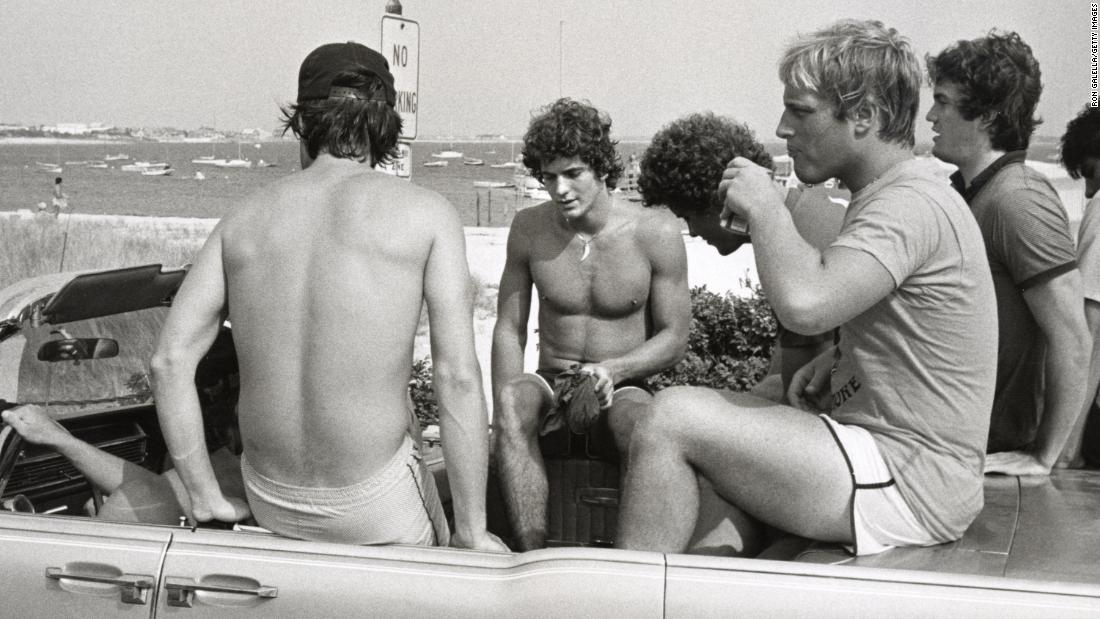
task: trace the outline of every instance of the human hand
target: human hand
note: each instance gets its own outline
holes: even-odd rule
[[[510,550],[499,537],[492,533],[487,531],[482,532],[469,538],[457,532],[451,536],[450,545],[457,548],[464,548],[492,552],[511,552]]]
[[[597,364],[584,364],[576,371],[583,374],[588,374],[594,377],[596,382],[594,388],[601,410],[609,408],[613,404],[614,378],[611,371],[604,366]]]
[[[220,493],[210,501],[197,501],[195,497],[190,497],[193,503],[190,507],[191,517],[198,522],[207,522],[213,520],[228,522],[239,522],[251,516],[250,508],[244,499],[237,497],[227,497]]]
[[[720,220],[723,226],[728,228],[734,219],[751,220],[757,212],[770,208],[783,207],[783,199],[779,189],[773,181],[771,172],[743,157],[735,157],[727,166],[717,190],[723,206],[720,216]]]
[[[835,359],[833,348],[826,351],[799,369],[792,378],[787,391],[787,399],[791,405],[802,410],[812,412],[826,412],[829,408],[831,396],[831,375]]]
[[[56,447],[72,436],[67,430],[49,416],[44,407],[36,405],[24,405],[1,412],[0,417],[7,423],[25,440],[34,444]]]
[[[1021,451],[1011,451],[988,454],[985,459],[984,474],[998,474],[1019,476],[1024,475],[1030,475],[1049,476],[1052,468],[1043,464],[1039,458],[1033,454]]]

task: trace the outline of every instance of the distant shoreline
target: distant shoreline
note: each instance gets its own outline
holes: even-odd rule
[[[72,145],[95,144],[99,145],[160,143],[169,144],[232,144],[238,141],[230,139],[210,140],[193,140],[189,141],[179,140],[143,140],[128,138],[115,139],[79,138],[68,137],[64,138],[44,137],[0,137],[0,145]],[[428,144],[490,144],[495,143],[506,144],[513,143],[520,144],[523,138],[447,138],[431,137],[412,140],[417,143]],[[264,139],[260,140],[241,140],[242,143],[248,143],[293,142],[293,139]],[[618,142],[624,144],[648,144],[650,140],[634,139],[623,139]]]

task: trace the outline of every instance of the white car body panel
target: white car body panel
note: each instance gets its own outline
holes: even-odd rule
[[[70,579],[51,579],[46,576],[47,568],[58,568],[69,574],[118,576],[124,574],[147,577],[154,584],[159,581],[161,563],[172,532],[149,527],[123,526],[97,521],[0,512],[0,554],[3,558],[3,588],[5,592],[0,598],[0,616],[13,618],[58,617],[133,618],[154,616],[156,587],[149,590],[144,604],[121,603],[122,588],[116,585],[86,582]]]
[[[723,616],[764,617],[779,614],[792,617],[838,618],[863,617],[956,617],[1001,619],[1046,617],[1100,617],[1100,586],[1071,583],[1056,583],[985,576],[777,561],[677,555],[668,555],[666,617],[670,619]]]

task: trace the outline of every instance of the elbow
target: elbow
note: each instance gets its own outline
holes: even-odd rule
[[[433,366],[433,386],[441,396],[453,395],[464,396],[473,393],[480,393],[482,386],[481,373],[476,361],[472,364],[459,364],[455,365],[443,363]]]
[[[669,356],[663,369],[667,369],[673,367],[684,359],[689,349],[689,332],[678,333],[675,341],[675,345],[671,348]]]
[[[773,303],[773,307],[779,320],[786,329],[802,335],[816,335],[828,331],[836,326],[826,304],[816,302],[809,295],[796,295],[782,303]]]
[[[182,351],[174,347],[160,345],[156,350],[150,361],[150,369],[154,382],[167,382],[178,376],[186,374],[186,369],[190,365]]]

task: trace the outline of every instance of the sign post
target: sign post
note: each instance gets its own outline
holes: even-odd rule
[[[380,51],[389,64],[393,76],[396,93],[396,110],[402,118],[402,131],[399,138],[400,144],[401,158],[389,166],[385,166],[385,170],[400,177],[410,178],[412,163],[409,142],[415,139],[417,135],[419,67],[419,26],[418,22],[391,14],[384,14],[381,20],[381,40]]]

